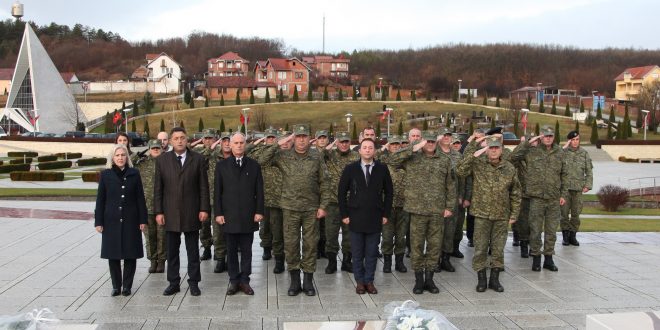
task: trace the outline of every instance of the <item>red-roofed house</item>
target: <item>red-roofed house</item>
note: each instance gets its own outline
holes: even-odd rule
[[[616,85],[615,96],[616,99],[622,101],[634,101],[639,95],[643,86],[659,81],[660,81],[660,67],[657,65],[651,65],[649,66],[628,68],[626,69],[614,79]]]
[[[334,58],[331,56],[321,56],[317,55],[312,57],[303,57],[303,62],[309,66],[313,71],[316,77],[333,77],[344,78],[349,76],[349,67],[350,59],[346,59],[341,56],[338,58]]]
[[[12,68],[0,68],[0,93],[2,93],[2,95],[6,95],[10,89],[11,85],[11,81],[13,77],[14,69]]]
[[[236,52],[228,52],[218,57],[207,60],[208,68],[207,77],[213,77],[218,76],[222,77],[241,76],[246,76],[249,71],[249,64],[250,62],[242,58]]]
[[[272,98],[274,98],[276,94],[276,85],[270,82],[259,82],[250,77],[240,76],[223,77],[217,76],[207,77],[206,86],[206,97],[212,99],[219,99],[221,95],[226,100],[232,100],[236,98],[237,91],[241,99],[249,99],[251,89],[256,98],[265,98],[266,88],[270,89],[269,93]]]
[[[60,72],[60,74],[62,77],[65,83],[69,84],[73,83],[77,83],[80,81],[76,75],[75,72]]]
[[[284,95],[291,97],[294,93],[294,88],[298,90],[298,94],[301,99],[307,94],[309,87],[310,73],[311,69],[305,64],[297,58],[270,58],[264,62],[259,60],[254,68],[255,80],[262,83],[268,82],[274,84],[278,90],[282,89]]]

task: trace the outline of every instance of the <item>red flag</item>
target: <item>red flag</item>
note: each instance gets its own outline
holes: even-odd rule
[[[380,118],[380,121],[384,121],[390,112],[389,108],[388,110],[387,108],[383,113]]]
[[[243,126],[245,123],[245,118],[243,114],[241,112],[240,117],[240,122]]]
[[[527,113],[525,112],[523,112],[521,118],[522,116],[521,120],[522,126],[523,124],[523,129],[526,130],[528,122],[527,119]]]
[[[115,112],[115,114],[113,118],[113,122],[116,126],[118,122],[121,123],[122,117],[121,113],[117,112]]]

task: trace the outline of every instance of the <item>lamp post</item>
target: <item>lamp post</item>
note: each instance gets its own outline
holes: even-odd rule
[[[125,124],[125,132],[128,132],[128,124],[129,112],[132,111],[132,108],[125,108],[127,109],[123,109],[123,111],[125,114],[125,119],[126,117]]]
[[[352,116],[352,114],[350,113],[348,113],[344,116],[346,117],[347,127],[347,131],[350,135],[351,132],[350,131],[350,124]]]
[[[521,111],[525,117],[525,122],[523,126],[524,126],[524,135],[527,135],[527,115],[529,111],[529,109],[522,108]]]
[[[247,114],[251,109],[249,108],[245,108],[241,109],[241,110],[243,114],[244,120],[245,132],[247,138],[248,130],[248,122],[249,122]]]
[[[389,107],[387,109],[386,107],[387,117],[387,138],[389,139],[391,135],[390,134],[390,123],[391,113],[393,110],[393,108]]]
[[[462,79],[458,79],[458,94],[457,92],[458,98],[458,102],[460,102],[461,94],[461,87]]]
[[[644,140],[648,139],[647,138],[647,128],[648,126],[647,122],[647,118],[649,114],[650,111],[648,110],[641,110],[644,115],[643,119],[644,133]]]
[[[538,82],[537,85],[537,104],[540,104],[540,102],[542,98],[541,91],[542,87],[542,83],[540,82]]]

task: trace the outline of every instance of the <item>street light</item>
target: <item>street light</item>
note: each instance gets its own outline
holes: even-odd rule
[[[248,131],[248,122],[249,122],[247,114],[251,109],[249,108],[243,108],[241,110],[243,114],[244,119],[245,133],[247,137]]]
[[[390,123],[391,113],[393,110],[393,108],[389,107],[385,109],[387,113],[387,138],[389,139],[391,135],[390,134]]]
[[[643,121],[644,120],[643,124],[644,128],[644,140],[648,139],[647,138],[647,128],[648,130],[647,118],[649,114],[650,111],[648,110],[641,110],[644,115]]]
[[[522,108],[521,111],[523,113],[525,121],[524,126],[523,124],[524,130],[524,135],[527,135],[527,115],[529,111],[529,109]]]
[[[347,125],[347,131],[350,135],[350,124],[352,116],[352,114],[350,113],[348,113],[344,116],[346,117]]]
[[[461,91],[461,87],[462,79],[458,79],[458,100],[460,103]]]
[[[128,120],[129,112],[132,111],[132,108],[127,108],[122,110],[125,114],[126,121],[125,132],[128,132]]]
[[[537,84],[537,103],[540,104],[540,101],[542,98],[541,94],[542,84],[543,83],[539,82]]]

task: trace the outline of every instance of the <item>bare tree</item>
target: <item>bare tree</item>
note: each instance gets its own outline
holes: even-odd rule
[[[265,131],[269,118],[266,112],[263,108],[257,108],[254,112],[253,119],[252,119],[256,125],[258,131]]]

